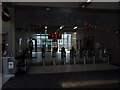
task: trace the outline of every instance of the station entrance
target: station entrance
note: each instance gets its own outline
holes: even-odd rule
[[[41,52],[42,47],[44,47],[46,52],[51,52],[53,47],[56,47],[57,48],[57,52],[60,52],[62,47],[64,47],[66,51],[70,51],[72,45],[71,44],[72,40],[71,36],[73,35],[69,34],[62,34],[62,38],[60,39],[50,39],[48,38],[48,34],[34,34],[33,38],[36,38],[32,40],[33,42],[33,47],[34,49],[33,50],[34,52],[37,45],[37,51],[40,52]],[[37,40],[37,44],[36,41],[35,40]]]

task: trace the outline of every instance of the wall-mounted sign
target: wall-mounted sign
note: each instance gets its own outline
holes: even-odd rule
[[[48,39],[62,39],[62,34],[48,34]]]

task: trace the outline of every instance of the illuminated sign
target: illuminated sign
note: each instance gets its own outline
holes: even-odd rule
[[[48,34],[48,39],[62,39],[62,34]]]

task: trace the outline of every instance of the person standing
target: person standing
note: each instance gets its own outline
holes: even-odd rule
[[[29,46],[30,54],[30,58],[32,58],[32,54],[33,46],[32,38],[30,38],[29,42]]]

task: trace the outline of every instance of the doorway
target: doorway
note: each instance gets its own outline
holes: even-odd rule
[[[35,50],[35,45],[38,45],[36,47],[38,52],[41,52],[41,48],[44,47],[46,48],[44,49],[48,52],[51,52],[53,47],[54,47],[54,46],[58,48],[58,52],[60,52],[62,47],[65,47],[66,51],[70,51],[72,45],[70,44],[72,44],[71,41],[71,34],[62,34],[62,39],[56,39],[56,41],[55,41],[52,39],[48,39],[48,34],[34,34],[34,37],[32,37],[36,39],[33,39],[33,46]]]

